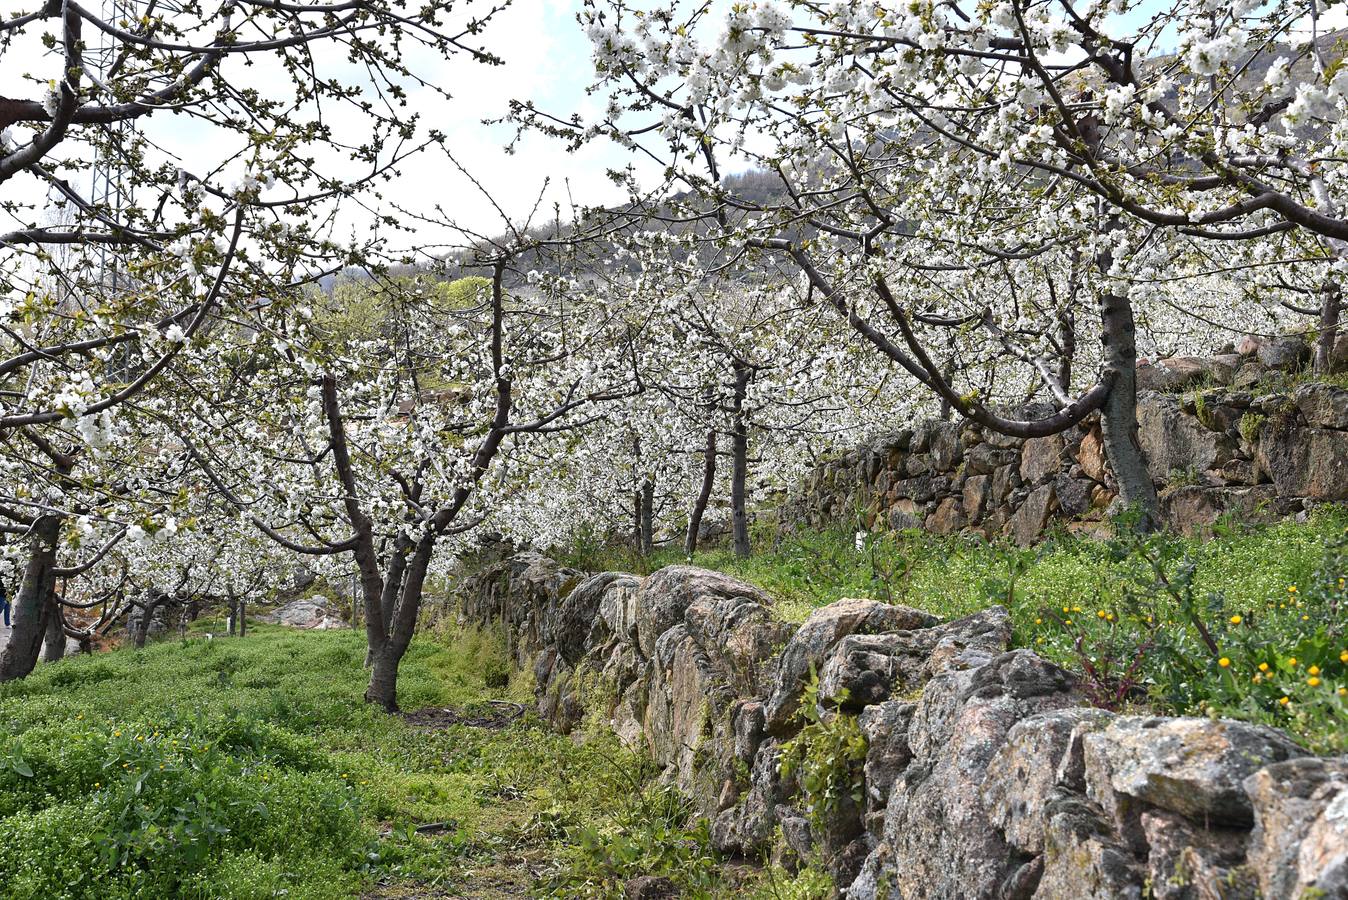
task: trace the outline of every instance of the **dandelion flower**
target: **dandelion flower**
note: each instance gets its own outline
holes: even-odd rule
[[[1231,616],[1229,620],[1232,625],[1237,625],[1241,624],[1242,620],[1242,616],[1238,614]]]
[[[1219,666],[1223,668],[1228,668],[1231,664],[1230,658],[1225,657],[1221,657],[1218,662]]]
[[[1311,687],[1318,687],[1321,683],[1321,679],[1317,677],[1312,677],[1307,679],[1307,684]]]
[[[1313,665],[1308,668],[1308,674],[1312,676],[1320,675],[1320,670],[1319,666]]]

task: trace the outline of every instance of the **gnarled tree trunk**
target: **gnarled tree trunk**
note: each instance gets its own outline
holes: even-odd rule
[[[638,526],[639,550],[642,555],[648,555],[652,553],[654,548],[653,541],[654,494],[655,485],[653,479],[648,478],[643,481],[639,494],[639,517]]]
[[[373,603],[381,601],[384,590],[374,595],[366,593],[367,631],[371,677],[364,697],[366,701],[378,704],[389,712],[398,712],[397,693],[397,680],[399,665],[414,635],[419,608],[423,597],[425,578],[433,553],[436,536],[432,533],[424,536],[415,544],[415,549],[399,567],[402,577],[392,619],[386,623],[378,621],[379,615],[371,615]]]
[[[56,545],[63,517],[55,514],[42,515],[34,524],[29,539],[29,558],[19,590],[13,601],[11,637],[0,657],[0,682],[21,678],[31,673],[36,665],[47,628],[51,608],[49,599],[55,585],[54,573]]]
[[[50,608],[48,612],[47,623],[43,653],[43,660],[49,662],[58,661],[64,657],[67,645],[63,612],[54,592],[48,595]]]
[[[1127,299],[1106,290],[1100,299],[1105,368],[1115,375],[1101,413],[1102,436],[1106,454],[1124,502],[1138,510],[1141,517],[1137,525],[1144,530],[1152,530],[1159,525],[1159,505],[1157,495],[1138,436],[1136,369],[1137,360],[1135,326],[1131,305]]]

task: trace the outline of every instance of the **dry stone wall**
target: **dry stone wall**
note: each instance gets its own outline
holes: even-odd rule
[[[768,853],[787,864],[814,858],[827,864],[842,894],[855,900],[938,898],[1081,900],[1085,898],[1263,898],[1348,897],[1348,758],[1312,757],[1277,730],[1217,719],[1121,716],[1088,706],[1072,674],[1025,650],[1012,649],[1009,616],[998,606],[955,621],[870,600],[848,598],[821,608],[798,627],[775,619],[770,596],[725,575],[686,566],[667,567],[643,579],[620,572],[588,576],[527,551],[487,564],[466,582],[460,597],[465,622],[505,627],[514,663],[535,675],[539,714],[565,732],[589,718],[650,755],[709,820],[718,849],[758,860]],[[797,776],[782,775],[783,748],[802,733],[802,705],[812,702],[825,721],[854,716],[865,746],[847,760],[840,777],[861,791],[838,790],[836,803],[813,807]]]
[[[1139,437],[1169,525],[1188,534],[1203,531],[1225,515],[1248,521],[1270,521],[1303,514],[1319,503],[1348,501],[1348,391],[1328,383],[1294,383],[1310,349],[1296,338],[1262,341],[1249,338],[1227,355],[1165,359],[1139,368]],[[868,529],[922,528],[940,535],[969,530],[1030,544],[1056,521],[1073,530],[1093,530],[1106,518],[1118,491],[1105,457],[1098,420],[1093,417],[1079,427],[1054,436],[1020,441],[969,424],[930,420],[900,429],[817,465],[779,511],[782,526],[822,527],[840,524]]]

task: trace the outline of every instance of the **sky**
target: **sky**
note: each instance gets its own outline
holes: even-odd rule
[[[558,140],[533,133],[522,137],[513,156],[503,150],[515,135],[510,125],[483,126],[482,120],[503,117],[512,99],[531,100],[540,108],[564,118],[575,112],[592,120],[600,102],[584,92],[592,77],[589,42],[575,18],[582,0],[516,0],[489,24],[482,39],[486,47],[504,60],[504,66],[486,67],[463,54],[446,61],[428,54],[410,56],[411,67],[453,95],[448,101],[432,90],[412,90],[410,107],[421,116],[423,129],[436,128],[448,134],[455,158],[490,195],[490,199],[440,155],[429,155],[404,163],[401,177],[384,190],[388,203],[422,211],[437,203],[450,218],[479,233],[498,234],[505,230],[502,213],[518,223],[529,213],[551,175],[543,209],[550,211],[554,200],[568,206],[568,195],[583,205],[613,204],[624,199],[605,173],[633,161],[630,154],[603,140],[570,155]],[[210,167],[209,157],[219,152],[217,133],[179,117],[155,115],[143,127],[188,171]],[[0,57],[0,80],[6,96],[41,96],[42,83],[24,82],[17,76],[31,72],[43,79],[59,73],[59,58],[43,50],[36,30]],[[450,239],[449,229],[420,225],[412,235],[391,235],[400,246],[436,244]],[[3,187],[5,196],[21,195],[40,204],[46,189],[32,179],[15,179]],[[252,85],[285,84],[283,79],[273,81],[264,66],[244,70],[234,67],[235,81]],[[358,143],[369,129],[352,110],[338,124]],[[321,62],[349,78],[352,73],[338,53]],[[1346,17],[1341,6],[1326,16],[1325,27],[1342,27]],[[485,2],[478,0],[461,8],[480,11]],[[1149,3],[1124,18],[1145,16]],[[353,212],[351,226],[359,225],[360,214]],[[25,9],[38,0],[23,0]]]
[[[589,41],[575,18],[581,0],[517,0],[491,21],[482,38],[485,47],[505,61],[503,66],[485,66],[462,54],[446,60],[424,51],[408,55],[413,70],[453,95],[449,101],[430,89],[412,89],[409,107],[421,116],[422,133],[432,128],[448,133],[455,158],[490,195],[490,199],[441,155],[426,155],[403,164],[401,177],[383,189],[386,201],[417,211],[438,203],[449,217],[475,231],[495,235],[505,230],[501,210],[517,223],[525,218],[552,176],[544,208],[550,210],[554,200],[568,206],[568,194],[584,206],[621,201],[623,195],[606,176],[607,169],[628,164],[628,155],[604,141],[570,155],[559,140],[536,134],[524,135],[512,156],[503,150],[516,134],[510,125],[483,126],[482,120],[504,117],[512,99],[532,100],[541,108],[564,117],[578,111],[586,118],[599,107],[584,91],[592,76]],[[175,116],[157,115],[141,120],[143,129],[190,173],[211,168],[219,132]],[[32,30],[0,57],[0,83],[6,84],[3,95],[40,98],[47,78],[58,74],[60,58],[42,48],[38,30]],[[47,190],[34,179],[22,175],[3,186],[4,195],[42,204]],[[234,82],[262,86],[285,83],[262,67],[234,70]],[[432,244],[449,238],[450,231],[421,225],[412,239],[405,235],[394,238],[402,244]],[[369,134],[354,111],[339,113],[334,121],[357,143]],[[350,78],[352,72],[338,53],[318,61]],[[483,2],[463,5],[464,10],[481,10]],[[15,223],[0,223],[1,231]]]
[[[507,125],[484,127],[480,121],[504,116],[512,99],[533,100],[540,109],[565,117],[578,110],[587,121],[600,106],[584,92],[593,75],[589,41],[575,18],[580,0],[519,0],[489,25],[484,43],[506,63],[491,69],[463,58],[440,64],[445,79],[439,83],[455,95],[447,104],[425,91],[418,98],[430,109],[438,111],[451,126],[425,121],[451,134],[451,146],[458,161],[489,190],[501,207],[516,221],[526,216],[551,174],[550,199],[567,205],[567,183],[576,202],[592,205],[617,202],[623,196],[604,174],[610,168],[622,168],[629,160],[627,153],[604,141],[570,155],[557,139],[535,134],[524,136],[511,156],[503,151],[516,132]],[[490,201],[439,160],[429,158],[409,166],[403,189],[410,203],[422,198],[427,184],[443,194],[447,212],[478,231],[502,231],[500,217]]]

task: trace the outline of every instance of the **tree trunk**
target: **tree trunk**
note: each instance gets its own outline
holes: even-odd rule
[[[741,364],[736,364],[736,374],[733,406],[732,443],[732,482],[731,486],[733,545],[735,555],[742,558],[751,556],[751,549],[747,519],[748,424],[744,409],[744,403],[752,370]]]
[[[400,658],[393,658],[386,645],[385,651],[370,654],[371,677],[363,698],[368,702],[377,704],[389,713],[398,712],[397,695],[397,677]]]
[[[1321,295],[1319,335],[1316,344],[1313,366],[1314,375],[1323,376],[1331,374],[1334,364],[1334,350],[1339,331],[1342,297],[1339,285],[1331,281],[1322,286]]]
[[[947,382],[951,381],[955,373],[954,342],[952,337],[950,355],[943,370],[943,375]],[[939,416],[942,421],[949,421],[953,418],[954,408],[948,399],[942,396],[939,411]]]
[[[1059,348],[1060,352],[1059,365],[1057,376],[1060,386],[1064,392],[1070,392],[1073,375],[1073,367],[1076,350],[1076,338],[1075,315],[1071,309],[1064,309],[1059,314]]]
[[[53,592],[48,595],[48,602],[49,606],[43,653],[43,660],[47,662],[55,662],[64,658],[66,649],[66,636],[62,609]]]
[[[133,636],[133,646],[138,649],[143,648],[146,643],[149,629],[154,613],[164,600],[164,595],[156,593],[147,598],[144,605]]]
[[[632,516],[631,524],[632,530],[632,545],[635,552],[639,554],[643,552],[642,532],[643,500],[641,487],[637,487],[632,490],[632,506],[631,510]]]
[[[686,554],[690,559],[697,551],[699,535],[704,514],[714,487],[717,457],[717,434],[714,427],[708,429],[704,457],[704,467],[701,488],[691,513],[685,545]]]
[[[238,602],[237,597],[232,586],[227,587],[227,607],[228,611],[227,620],[227,634],[231,637],[235,636],[237,627],[237,618]]]
[[[398,668],[415,632],[416,623],[423,594],[425,577],[431,561],[436,536],[429,532],[415,544],[415,551],[407,558],[401,584],[401,594],[396,605],[396,616],[385,633],[375,642],[374,631],[367,629],[372,645],[367,656],[370,662],[371,678],[364,696],[367,702],[376,703],[389,712],[398,712],[397,683]]]
[[[1149,531],[1159,526],[1159,502],[1138,437],[1137,409],[1135,325],[1131,305],[1127,299],[1106,290],[1100,300],[1105,370],[1114,372],[1114,380],[1101,413],[1102,436],[1106,454],[1124,502],[1140,511],[1139,528]]]
[[[47,628],[50,611],[49,598],[54,587],[55,548],[63,517],[57,515],[43,515],[33,525],[29,558],[19,590],[13,602],[11,636],[0,658],[0,682],[22,678],[33,672]]]
[[[639,529],[640,549],[641,555],[650,555],[653,551],[654,479],[648,478],[643,482],[640,494],[640,512]]]
[[[247,625],[246,600],[244,597],[239,597],[237,601],[237,610],[236,627],[240,638],[246,636]]]

